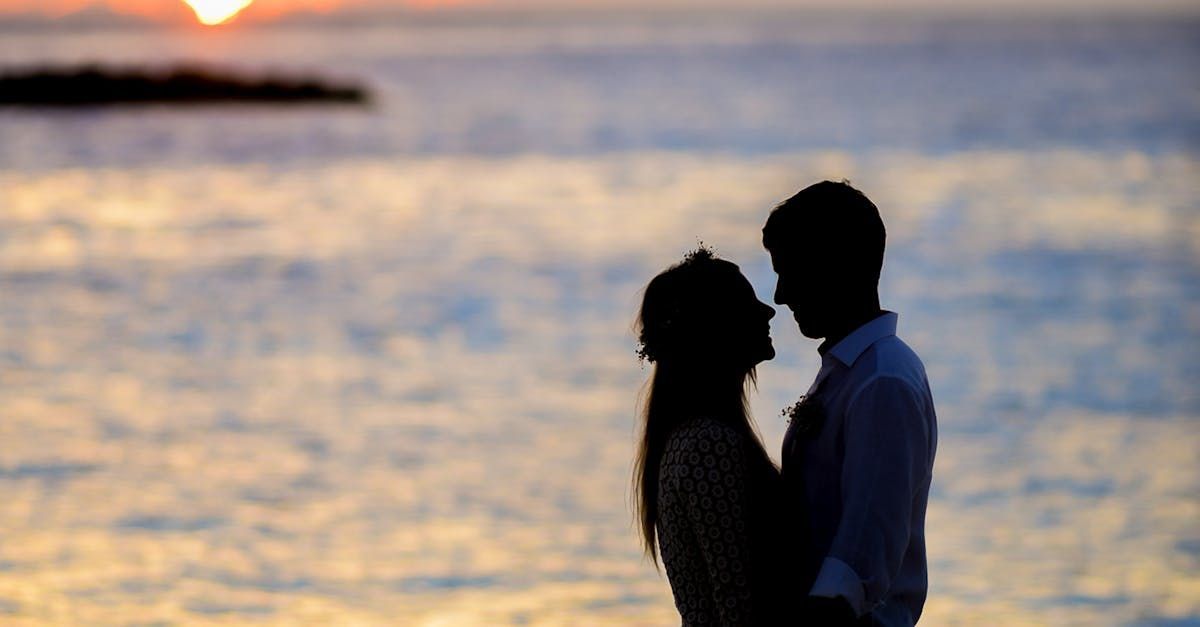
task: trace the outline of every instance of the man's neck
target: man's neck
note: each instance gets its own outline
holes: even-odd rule
[[[830,349],[846,337],[862,326],[884,314],[877,302],[871,306],[856,310],[853,314],[842,317],[843,323],[838,325],[834,331],[827,334],[824,340],[818,347],[819,354],[824,355]]]

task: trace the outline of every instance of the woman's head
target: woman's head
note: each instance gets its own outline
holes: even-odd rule
[[[757,299],[753,288],[735,264],[718,258],[703,246],[685,256],[684,260],[659,274],[650,282],[645,290],[638,323],[641,356],[660,367],[689,369],[700,375],[746,375],[761,361],[772,359],[775,353],[771,342],[769,321],[776,314],[773,308]]]
[[[696,416],[723,421],[742,433],[749,459],[767,467],[772,464],[752,426],[746,403],[746,386],[754,381],[755,365],[774,356],[769,324],[775,309],[758,300],[752,287],[735,264],[716,258],[711,250],[701,247],[658,275],[646,287],[638,319],[639,355],[655,366],[644,402],[644,424],[634,472],[635,505],[646,552],[653,559],[657,557],[658,482],[661,457],[670,434],[683,422]]]

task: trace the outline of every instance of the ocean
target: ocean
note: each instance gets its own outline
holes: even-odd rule
[[[218,29],[149,28],[2,31],[0,70],[39,64],[201,62],[248,72],[316,73],[365,82],[376,94],[370,107],[265,106],[0,109],[0,624],[664,625],[678,623],[665,577],[641,556],[629,505],[638,395],[650,370],[638,364],[631,328],[645,282],[701,241],[740,266],[767,303],[775,285],[759,231],[772,206],[817,179],[849,179],[880,206],[889,232],[881,301],[900,314],[900,334],[926,361],[942,430],[927,523],[931,585],[923,625],[1200,625],[1200,71],[1200,21],[1194,18],[880,17],[798,13],[664,14],[523,14]],[[808,387],[819,363],[815,348],[783,314],[772,322],[778,358],[761,366],[752,405],[767,448],[777,456],[784,424],[778,413]]]

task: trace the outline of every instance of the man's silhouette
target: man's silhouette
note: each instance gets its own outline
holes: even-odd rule
[[[885,230],[876,206],[850,184],[825,181],[802,190],[772,211],[762,235],[778,278],[774,302],[789,307],[803,335],[824,341],[818,348],[823,364],[804,401],[820,418],[817,428],[793,420],[784,439],[783,472],[789,495],[809,534],[808,563],[799,565],[812,586],[803,592],[796,616],[817,625],[912,625],[919,619],[928,588],[924,523],[937,439],[936,416],[923,365],[917,355],[895,335],[897,314],[880,309],[878,286],[885,245]]]

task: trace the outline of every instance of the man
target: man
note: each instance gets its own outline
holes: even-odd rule
[[[814,582],[800,603],[799,617],[814,625],[913,625],[919,619],[928,588],[924,523],[937,439],[936,416],[924,368],[918,356],[896,336],[897,314],[880,309],[878,286],[885,244],[885,230],[877,208],[866,196],[846,183],[825,181],[808,187],[774,209],[763,230],[763,241],[778,277],[774,301],[790,308],[803,336],[824,340],[818,349],[823,364],[803,403],[809,411],[796,412],[785,436],[782,463],[788,496],[809,532],[808,580]]]

